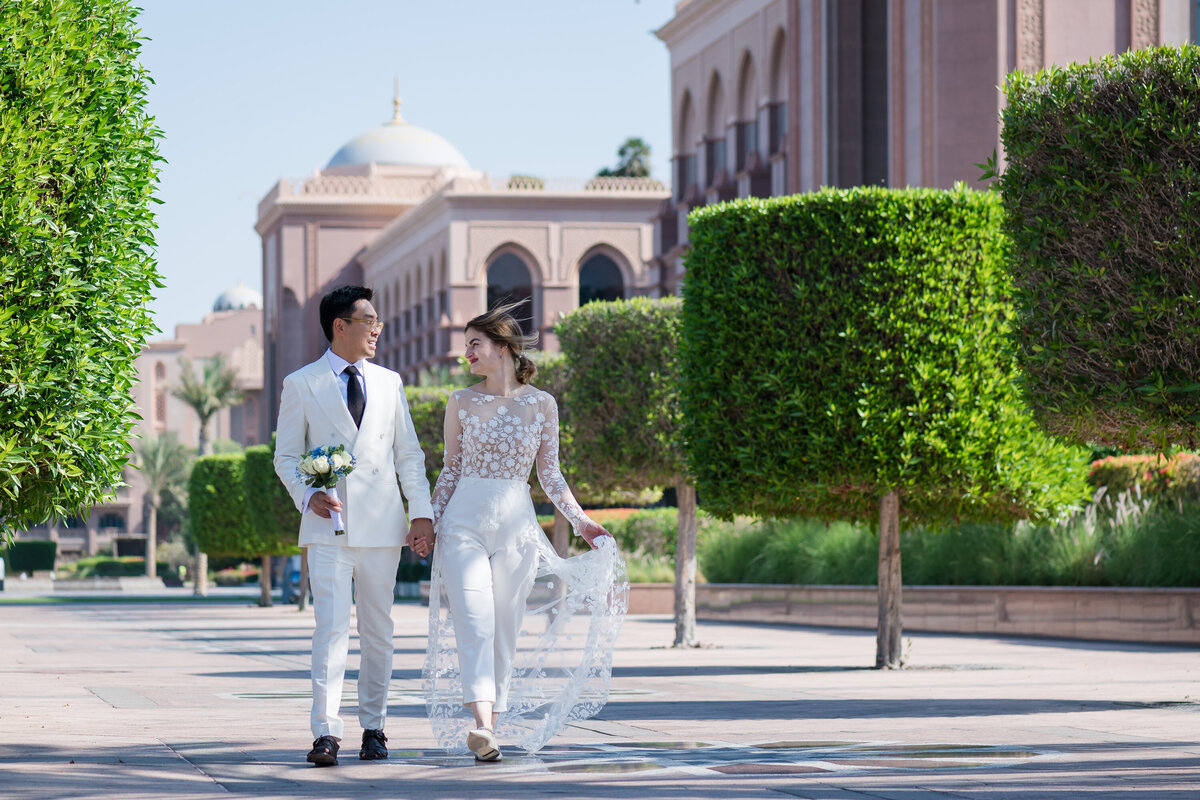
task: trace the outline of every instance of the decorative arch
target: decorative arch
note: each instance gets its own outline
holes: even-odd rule
[[[788,80],[786,58],[786,33],[781,26],[774,35],[771,50],[768,85],[769,104],[768,125],[768,153],[774,154],[782,151],[787,131],[787,104]]]
[[[481,271],[484,291],[484,308],[489,309],[500,303],[526,301],[525,312],[519,316],[519,320],[526,334],[532,334],[539,326],[533,322],[540,318],[537,296],[541,275],[535,258],[524,248],[510,242],[497,247],[484,262],[484,267]]]
[[[706,99],[705,134],[707,138],[714,138],[723,135],[726,115],[723,83],[719,72],[714,69],[709,79]]]
[[[620,251],[608,244],[598,244],[586,251],[580,259],[576,267],[577,299],[579,307],[594,301],[609,301],[628,297],[629,288],[632,284],[632,270],[627,260]]]
[[[756,69],[751,54],[748,50],[744,52],[740,67],[736,108],[736,158],[735,171],[739,172],[751,168],[751,156],[758,151],[758,95]]]
[[[688,155],[694,152],[697,135],[694,105],[690,91],[685,89],[680,105],[676,146],[676,155]]]
[[[746,121],[753,118],[757,110],[757,76],[754,61],[750,51],[745,50],[740,63],[736,112],[739,121]]]

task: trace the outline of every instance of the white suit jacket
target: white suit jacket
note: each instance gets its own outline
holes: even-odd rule
[[[343,444],[356,459],[355,470],[338,484],[337,491],[343,506],[344,535],[334,535],[332,522],[313,513],[302,514],[298,545],[329,544],[362,547],[401,547],[408,525],[400,489],[402,485],[411,518],[433,518],[424,458],[412,422],[400,375],[386,368],[366,361],[364,373],[366,405],[361,427],[357,429],[340,392],[338,379],[325,356],[285,377],[281,398],[274,461],[275,471],[301,511],[309,486],[296,474],[299,458],[315,447]]]

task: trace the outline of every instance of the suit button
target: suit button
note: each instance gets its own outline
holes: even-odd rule
[[[380,473],[380,469],[379,468],[375,468],[373,471],[374,474],[378,474]]]
[[[379,437],[380,440],[384,439],[384,435],[382,434],[380,434]]]

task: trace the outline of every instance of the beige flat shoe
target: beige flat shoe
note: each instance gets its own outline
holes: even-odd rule
[[[479,728],[469,732],[467,738],[467,746],[475,755],[476,761],[489,762],[499,761],[503,758],[492,730],[485,728]]]

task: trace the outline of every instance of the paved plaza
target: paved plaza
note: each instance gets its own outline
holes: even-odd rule
[[[224,796],[354,798],[857,798],[1167,798],[1200,798],[1200,650],[1180,647],[921,634],[906,637],[906,670],[873,671],[874,633],[865,631],[701,622],[702,649],[671,650],[673,624],[667,616],[629,618],[616,651],[612,700],[597,718],[572,725],[535,757],[508,749],[501,764],[483,764],[433,748],[419,690],[427,609],[414,603],[394,606],[397,651],[387,730],[392,757],[386,762],[359,762],[352,679],[343,705],[347,734],[338,768],[307,765],[311,613],[289,605],[263,609],[237,598],[191,601],[183,593],[153,601],[0,603],[0,794],[1,798],[212,798]],[[357,640],[352,640],[351,671],[357,666]]]

